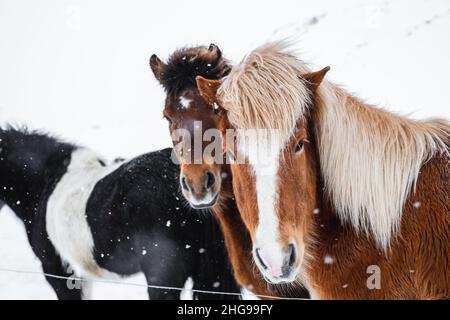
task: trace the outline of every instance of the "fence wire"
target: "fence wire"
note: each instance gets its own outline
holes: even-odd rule
[[[264,295],[248,294],[233,292],[226,292],[206,290],[196,289],[188,289],[179,287],[165,286],[145,284],[122,281],[110,279],[86,279],[74,276],[66,277],[43,272],[27,270],[21,270],[10,268],[0,268],[0,272],[4,272],[35,275],[44,276],[59,279],[75,281],[95,283],[105,283],[112,284],[133,286],[138,287],[144,287],[163,290],[170,290],[185,291],[208,294],[217,295],[239,296],[243,297],[247,296],[252,297],[256,297],[265,299],[288,300],[310,300],[303,298],[292,298],[268,295]]]

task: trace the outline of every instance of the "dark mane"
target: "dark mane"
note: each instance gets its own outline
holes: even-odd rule
[[[218,80],[225,76],[230,72],[231,68],[228,61],[222,57],[220,50],[216,46],[212,45],[208,48],[203,46],[187,48],[183,48],[176,51],[170,56],[166,64],[162,64],[161,76],[160,81],[167,92],[177,94],[182,90],[191,87],[196,87],[195,77],[200,76],[205,78]]]
[[[74,149],[78,147],[76,144],[70,143],[63,140],[54,135],[53,135],[41,130],[33,130],[23,125],[15,125],[7,124],[3,127],[0,127],[0,143],[5,147],[14,147],[14,149],[27,148],[40,150],[43,154],[49,155],[53,152],[58,153],[62,147],[66,147],[70,149]]]
[[[24,126],[21,127],[8,125],[4,128],[0,128],[0,160],[7,158],[10,165],[14,164],[21,173],[28,175],[30,170],[36,176],[44,175],[50,167],[53,171],[64,163],[65,159],[70,159],[71,152],[79,146],[65,142],[41,131],[31,130]],[[6,170],[7,162],[0,162],[0,180],[3,180],[2,171]]]

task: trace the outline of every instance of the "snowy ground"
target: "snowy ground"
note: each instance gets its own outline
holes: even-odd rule
[[[446,0],[360,0],[336,1],[330,0],[308,1],[227,1],[227,5],[204,1],[120,1],[0,0],[0,123],[24,123],[33,128],[42,128],[72,141],[89,146],[108,156],[131,156],[170,145],[166,124],[162,118],[163,92],[153,78],[148,66],[148,59],[153,52],[164,58],[178,46],[215,43],[221,47],[225,55],[236,62],[247,52],[267,40],[289,37],[298,39],[303,58],[317,67],[331,66],[330,78],[369,101],[390,110],[420,118],[432,116],[450,118],[450,92],[447,77],[450,72],[450,2]],[[0,268],[40,271],[40,263],[33,255],[26,240],[24,228],[7,208],[0,211]],[[56,297],[41,276],[0,272],[0,299],[51,299]],[[146,298],[145,288],[126,286],[95,284],[93,298]],[[138,275],[127,281],[145,284],[143,276]]]

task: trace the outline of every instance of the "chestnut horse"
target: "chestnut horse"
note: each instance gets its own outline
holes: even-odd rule
[[[284,42],[274,42],[254,50],[222,80],[209,80],[199,77],[197,82],[201,95],[212,104],[217,104],[226,110],[226,117],[221,122],[221,131],[232,127],[238,131],[236,146],[226,142],[227,151],[241,154],[243,161],[231,165],[234,191],[239,212],[251,236],[254,261],[267,281],[273,283],[304,283],[314,298],[328,299],[450,299],[450,260],[449,159],[450,125],[446,120],[417,121],[398,116],[365,103],[324,79],[329,67],[313,73]],[[249,129],[259,129],[252,136]],[[265,155],[256,154],[254,146]]]
[[[223,232],[226,245],[235,276],[239,284],[258,295],[271,296],[300,297],[307,298],[310,294],[302,287],[285,289],[267,285],[252,263],[252,245],[250,236],[238,212],[232,190],[232,178],[229,165],[224,162],[219,163],[213,159],[201,156],[197,161],[192,160],[195,155],[178,153],[177,157],[180,164],[180,183],[183,195],[192,207],[206,209],[211,208],[214,215],[218,220]],[[166,99],[163,113],[168,122],[171,135],[174,140],[174,132],[184,129],[186,133],[194,138],[197,129],[202,137],[208,129],[219,127],[218,121],[224,117],[219,113],[225,111],[212,108],[200,95],[196,85],[196,77],[201,76],[218,80],[228,74],[231,68],[216,45],[212,44],[208,47],[201,47],[186,48],[175,51],[169,58],[167,63],[163,62],[154,54],[150,59],[150,66],[156,78],[166,91]],[[207,146],[206,140],[200,146],[201,155]],[[175,146],[180,142],[173,140]],[[193,151],[195,142],[191,141]],[[220,159],[225,160],[222,154]]]

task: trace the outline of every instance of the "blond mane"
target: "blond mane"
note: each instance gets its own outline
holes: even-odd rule
[[[218,95],[223,105],[227,109],[230,122],[238,129],[278,129],[282,136],[290,136],[299,117],[306,112],[310,104],[310,95],[303,80],[298,76],[309,71],[303,62],[297,59],[294,52],[289,50],[289,44],[285,42],[277,42],[265,45],[251,52],[240,64],[233,68],[231,73],[226,77],[218,91]]]
[[[450,125],[447,120],[434,120],[414,121],[368,105],[328,81],[324,81],[318,89],[314,109],[311,113],[313,117],[320,158],[320,166],[326,189],[329,194],[338,216],[342,221],[351,223],[355,229],[371,233],[379,246],[384,249],[388,248],[393,237],[398,233],[405,201],[414,187],[422,165],[437,153],[449,155]],[[254,50],[226,77],[218,92],[219,98],[228,112],[230,122],[238,129],[263,128],[275,128],[280,130],[286,141],[292,134],[298,119],[308,111],[310,104],[310,94],[305,83],[298,77],[310,71],[306,64],[297,58],[286,42],[275,42],[263,46]]]

